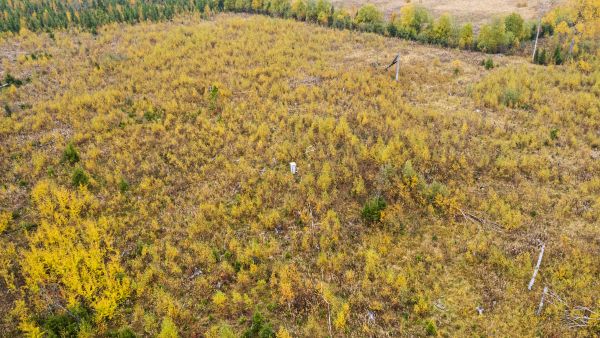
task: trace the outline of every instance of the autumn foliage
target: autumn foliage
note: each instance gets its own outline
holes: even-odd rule
[[[27,81],[0,89],[0,107],[7,106],[12,113],[0,115],[0,334],[7,335],[274,337],[379,336],[593,336],[599,334],[599,276],[600,168],[600,63],[594,59],[543,68],[519,57],[495,56],[490,70],[481,65],[485,54],[451,50],[396,40],[368,33],[334,29],[263,16],[220,14],[207,21],[197,16],[176,15],[172,22],[144,22],[134,25],[109,23],[93,31],[30,32],[1,37],[0,50],[7,51],[0,72]],[[405,14],[393,22],[418,37],[429,18],[421,12],[418,23]],[[546,246],[546,255],[532,292],[526,287],[542,241]],[[402,52],[399,83],[379,65],[395,56],[399,48]],[[437,40],[453,34],[447,18],[432,25]],[[315,10],[301,1],[290,5],[302,17],[315,18]],[[553,292],[543,310],[535,315],[545,285]],[[359,24],[376,23],[380,17],[363,10]],[[456,36],[465,46],[474,44],[469,28]],[[345,25],[347,15],[334,11],[334,22]],[[259,11],[261,1],[239,3]],[[297,174],[290,173],[289,162],[298,164]],[[512,32],[520,21],[513,18],[508,26]]]

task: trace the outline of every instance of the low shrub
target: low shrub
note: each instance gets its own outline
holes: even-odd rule
[[[361,215],[364,221],[369,224],[375,223],[380,221],[381,217],[381,213],[387,206],[385,201],[382,197],[378,196],[367,200],[362,210]]]
[[[76,187],[83,186],[81,185],[86,186],[89,184],[89,180],[88,176],[84,170],[83,170],[80,166],[73,171],[72,178],[72,185]]]
[[[275,333],[270,323],[264,318],[260,312],[255,312],[253,315],[251,325],[242,335],[242,338],[275,338]]]
[[[77,150],[71,141],[67,146],[63,153],[63,161],[69,162],[70,164],[74,164],[80,161],[80,157]]]

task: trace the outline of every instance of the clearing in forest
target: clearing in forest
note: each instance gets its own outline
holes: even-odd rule
[[[493,56],[493,68],[481,66],[488,55],[426,46],[372,34],[330,29],[284,19],[220,14],[209,20],[180,16],[170,22],[102,26],[95,35],[85,32],[23,33],[0,40],[3,57],[0,75],[12,84],[0,91],[0,253],[0,335],[31,333],[97,335],[196,336],[301,337],[352,336],[569,336],[577,332],[564,323],[566,310],[598,305],[598,258],[600,110],[598,64],[574,64],[562,67],[533,65],[519,57]],[[546,245],[543,263],[531,291],[526,289],[542,242]],[[401,52],[400,82],[381,67]],[[548,302],[539,317],[535,315],[545,285],[562,301]],[[577,329],[581,335],[594,335],[593,327]],[[298,164],[297,174],[290,173],[289,162]]]

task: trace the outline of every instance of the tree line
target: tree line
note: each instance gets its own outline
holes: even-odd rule
[[[17,33],[23,28],[35,31],[49,31],[74,27],[80,27],[95,33],[98,27],[112,22],[133,24],[144,21],[156,21],[171,20],[176,14],[191,13],[201,13],[205,18],[217,12],[238,12],[255,13],[309,22],[339,29],[353,29],[450,47],[477,50],[489,53],[507,52],[520,46],[522,41],[534,39],[538,24],[527,22],[518,14],[514,13],[504,18],[498,18],[482,27],[476,36],[472,23],[458,24],[448,13],[435,20],[430,12],[421,6],[411,4],[403,7],[398,15],[393,14],[389,20],[385,19],[383,13],[374,6],[369,4],[362,6],[355,14],[343,9],[337,9],[327,0],[76,0],[61,1],[57,0],[0,0],[0,32],[12,32]],[[543,24],[542,35],[552,33],[552,24]]]

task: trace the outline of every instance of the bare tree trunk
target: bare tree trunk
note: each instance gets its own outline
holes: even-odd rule
[[[575,42],[575,37],[573,37],[570,44],[569,51],[569,56],[571,56],[571,58],[573,53]]]
[[[535,57],[537,49],[539,36],[540,35],[541,25],[541,16],[540,16],[537,27],[537,30],[535,42],[533,52],[532,58],[532,62],[535,62]]]
[[[556,0],[545,0],[540,3],[539,8],[539,18],[538,22],[536,35],[534,47],[532,57],[532,62],[535,62],[535,57],[538,45],[539,36],[541,32],[541,25],[542,19],[544,16],[552,7],[555,4]]]
[[[328,317],[328,325],[329,337],[333,337],[332,329],[331,318],[331,314],[330,303],[326,300],[325,299],[324,295],[323,298],[325,301],[327,305]]]
[[[544,252],[545,248],[545,244],[542,244],[541,250],[539,255],[538,260],[536,265],[531,279],[528,286],[528,290],[531,290],[535,282],[535,279],[537,275],[538,271],[540,267]]]

